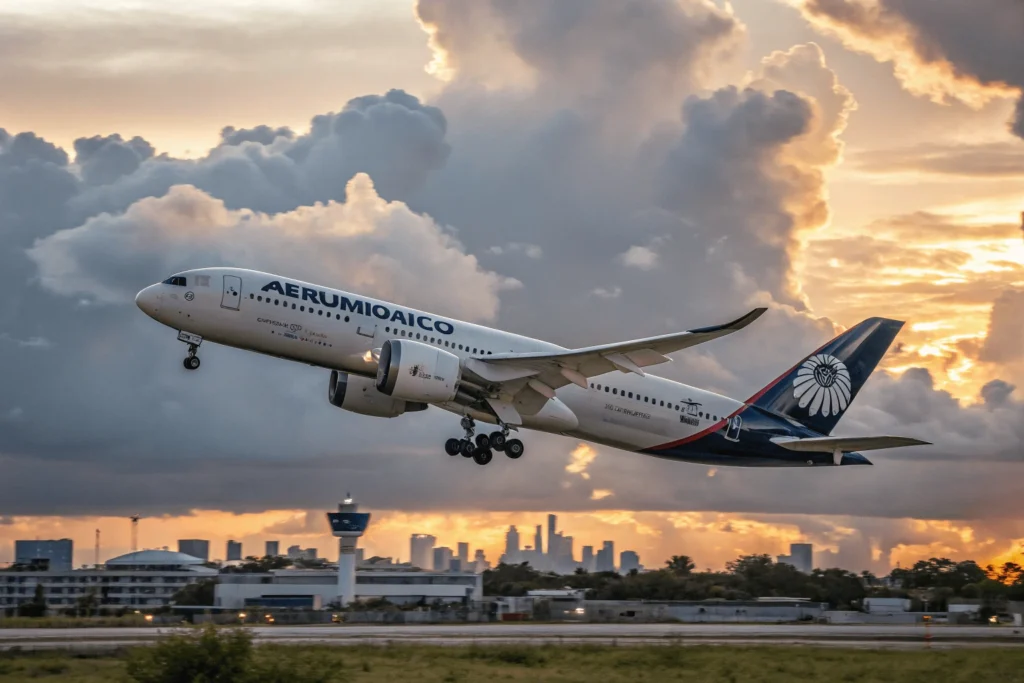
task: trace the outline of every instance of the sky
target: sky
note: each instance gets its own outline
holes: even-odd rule
[[[410,533],[434,533],[442,546],[466,540],[496,559],[510,523],[526,535],[552,511],[578,547],[611,539],[655,568],[672,554],[689,554],[700,567],[718,568],[741,553],[786,553],[789,542],[814,542],[817,565],[879,572],[932,555],[991,562],[1022,558],[1024,523],[1014,512],[1024,457],[1023,349],[1024,9],[1017,0],[500,0],[272,3],[266,0],[0,2],[0,486],[0,562],[12,560],[14,538],[71,537],[79,564],[92,562],[95,530],[101,529],[101,559],[128,551],[131,514],[139,514],[142,547],[174,546],[177,538],[242,539],[248,554],[270,538],[336,555],[323,515],[349,491],[375,516],[364,542],[370,553],[408,559]],[[872,315],[908,321],[894,345],[837,429],[838,434],[900,434],[929,440],[934,446],[876,454],[874,467],[771,471],[671,463],[546,434],[526,434],[527,456],[480,467],[443,455],[443,439],[459,433],[456,417],[434,409],[389,420],[344,413],[326,403],[326,372],[224,348],[204,348],[202,372],[186,373],[174,335],[135,309],[134,292],[181,269],[231,264],[274,271],[577,347],[720,323],[761,305],[769,312],[740,334],[677,354],[659,373],[743,399],[837,333]]]

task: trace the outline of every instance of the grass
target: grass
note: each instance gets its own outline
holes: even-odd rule
[[[667,646],[613,647],[591,646],[527,646],[497,645],[442,647],[409,645],[340,647],[269,645],[260,647],[262,653],[282,660],[314,658],[329,662],[341,683],[395,683],[415,680],[419,683],[531,682],[560,683],[625,683],[670,681],[684,683],[859,683],[917,681],[932,683],[1024,682],[1024,648],[911,651],[889,651],[799,647]],[[126,655],[80,656],[51,653],[0,653],[0,683],[59,681],[63,683],[132,683],[125,669]]]
[[[32,629],[55,628],[84,628],[107,627],[143,627],[151,624],[147,622],[142,614],[133,614],[122,616],[72,617],[42,617],[38,618],[22,617],[12,617],[0,618],[0,629]]]

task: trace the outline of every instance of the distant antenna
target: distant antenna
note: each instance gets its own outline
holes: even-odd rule
[[[137,515],[132,515],[130,518],[132,523],[131,532],[131,551],[134,552],[137,550],[138,522],[141,516]]]
[[[95,529],[95,546],[94,563],[94,567],[99,567],[100,547],[100,529]]]

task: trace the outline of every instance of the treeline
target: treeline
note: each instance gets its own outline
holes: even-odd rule
[[[959,562],[938,558],[918,562],[912,568],[894,570],[888,583],[867,572],[858,574],[837,568],[819,569],[807,575],[786,564],[774,562],[769,555],[746,555],[728,563],[725,571],[698,572],[689,556],[674,556],[662,569],[641,573],[634,572],[624,575],[612,572],[589,573],[579,570],[570,576],[538,572],[525,563],[517,565],[500,564],[495,568],[484,572],[484,595],[521,596],[531,590],[572,588],[585,591],[589,600],[741,600],[769,597],[805,598],[829,604],[832,609],[859,609],[865,597],[906,597],[914,600],[913,609],[944,610],[950,598],[980,598],[987,601],[1024,600],[1024,571],[1012,562],[998,569],[991,567],[981,568],[974,561]]]

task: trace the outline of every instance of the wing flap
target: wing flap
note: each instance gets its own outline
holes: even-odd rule
[[[928,442],[909,437],[889,436],[837,437],[823,437],[802,438],[792,437],[773,437],[772,442],[791,451],[806,452],[849,452],[884,449],[921,445],[932,445]]]

